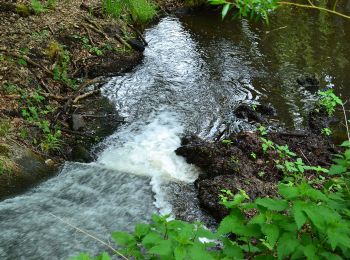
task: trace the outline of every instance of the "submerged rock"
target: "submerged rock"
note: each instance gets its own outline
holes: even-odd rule
[[[246,104],[241,104],[235,109],[234,113],[238,118],[247,120],[248,121],[253,121],[259,123],[264,123],[268,122],[266,117],[271,116],[276,116],[277,114],[276,110],[271,104],[265,105],[260,104],[255,106]]]
[[[297,80],[296,80],[298,84],[302,86],[306,89],[311,92],[315,92],[319,90],[320,86],[320,82],[316,75],[303,75],[299,77],[298,76]]]

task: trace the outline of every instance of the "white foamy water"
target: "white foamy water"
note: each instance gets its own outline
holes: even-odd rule
[[[198,174],[197,169],[175,154],[174,150],[180,146],[180,137],[184,131],[191,131],[207,137],[215,134],[232,115],[232,110],[239,99],[250,98],[251,91],[241,86],[239,82],[222,81],[214,72],[210,71],[196,42],[191,35],[176,18],[165,18],[156,26],[147,31],[146,39],[150,41],[142,64],[126,75],[116,77],[104,87],[104,94],[113,101],[118,111],[127,118],[127,123],[101,144],[102,149],[96,162],[88,164],[71,163],[67,162],[57,176],[22,195],[0,202],[0,259],[23,259],[27,260],[48,259],[66,259],[81,252],[87,252],[94,255],[106,249],[95,241],[54,218],[52,213],[104,240],[112,243],[110,233],[117,230],[132,230],[136,222],[148,222],[152,213],[169,213],[187,220],[201,220],[207,218],[200,209],[193,182]],[[234,63],[234,67],[241,67],[244,78],[249,78],[249,69],[239,60]]]
[[[166,200],[162,191],[162,184],[169,182],[178,182],[191,183],[197,179],[198,175],[198,170],[192,165],[187,164],[184,158],[177,156],[174,152],[180,145],[180,136],[183,131],[183,128],[176,119],[176,114],[164,111],[151,119],[151,123],[144,125],[137,124],[119,131],[106,142],[113,143],[102,152],[97,161],[97,163],[105,166],[106,168],[123,172],[151,177],[151,182],[152,190],[155,195],[155,206],[159,209],[161,214],[167,214],[171,213],[171,206]],[[132,127],[140,130],[132,131]]]

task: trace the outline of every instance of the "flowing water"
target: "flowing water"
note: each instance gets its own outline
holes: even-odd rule
[[[152,213],[169,213],[188,220],[211,221],[199,208],[193,185],[199,170],[186,163],[184,159],[175,155],[174,151],[180,144],[180,138],[183,133],[190,132],[198,134],[205,138],[213,138],[220,131],[229,125],[232,131],[252,128],[249,123],[236,119],[232,111],[241,102],[256,103],[261,101],[273,103],[280,115],[281,122],[290,127],[301,128],[305,125],[305,114],[315,96],[314,91],[306,89],[296,83],[296,78],[304,73],[316,73],[325,86],[332,87],[347,97],[349,93],[345,85],[350,81],[349,47],[350,25],[339,18],[301,12],[291,14],[289,9],[272,18],[270,26],[252,23],[245,20],[221,22],[217,15],[199,14],[180,18],[166,17],[145,33],[149,43],[143,62],[131,72],[112,79],[104,88],[104,93],[115,105],[120,114],[126,117],[127,121],[117,132],[100,144],[98,158],[95,163],[83,164],[67,162],[57,176],[22,195],[0,202],[0,259],[66,259],[82,251],[94,254],[105,249],[95,241],[76,231],[56,218],[57,216],[76,226],[84,229],[107,242],[111,241],[109,233],[116,230],[132,230],[134,223],[148,221]]]

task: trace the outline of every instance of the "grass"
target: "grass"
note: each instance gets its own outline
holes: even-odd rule
[[[116,18],[119,18],[121,15],[124,8],[124,2],[126,1],[116,0],[103,0],[103,9],[105,13],[109,16]]]
[[[134,20],[135,21],[142,24],[142,23],[146,23],[152,19],[156,14],[156,6],[148,1],[146,0],[129,0],[129,9],[131,13]]]
[[[5,119],[1,119],[0,122],[0,137],[5,137],[9,132],[11,128],[11,125],[9,120]]]
[[[136,22],[141,24],[149,22],[156,14],[156,5],[147,0],[103,0],[103,4],[102,2],[104,12],[109,16],[116,18],[122,17],[124,11],[131,14],[132,19]]]

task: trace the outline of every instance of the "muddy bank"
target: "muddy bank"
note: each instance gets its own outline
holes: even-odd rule
[[[58,2],[53,6],[46,6],[39,12],[33,9],[30,1],[0,1],[0,146],[5,148],[0,150],[0,199],[21,192],[25,189],[49,177],[65,159],[86,162],[94,160],[94,155],[90,153],[90,148],[104,137],[111,134],[123,121],[108,100],[100,95],[100,89],[110,76],[126,72],[141,62],[143,55],[141,51],[136,50],[128,42],[133,39],[138,39],[139,30],[122,20],[109,18],[103,15],[100,1],[89,1],[88,6],[80,1]],[[133,41],[139,44],[139,39]]]
[[[316,129],[309,129],[302,131],[285,131],[287,130],[272,131],[267,133],[255,132],[244,132],[232,134],[223,137],[217,141],[208,141],[192,135],[183,138],[181,146],[176,150],[176,154],[185,157],[186,161],[199,167],[203,172],[196,181],[196,185],[198,193],[198,198],[203,209],[207,211],[218,221],[228,214],[227,209],[220,204],[219,194],[222,189],[230,190],[235,194],[241,189],[245,190],[252,200],[258,197],[276,196],[277,192],[277,183],[286,177],[282,170],[276,166],[278,160],[282,165],[285,160],[276,148],[269,148],[264,151],[263,146],[267,143],[263,139],[270,141],[275,147],[282,146],[286,148],[293,153],[293,161],[300,157],[306,166],[319,166],[327,168],[331,165],[333,154],[339,152],[339,148],[333,144],[330,138],[326,138],[318,133]],[[307,179],[316,183],[321,182],[320,175],[308,170],[304,172]],[[310,114],[313,123],[319,120],[326,122],[332,121],[321,113],[316,113],[315,111]],[[256,109],[252,110],[243,110],[254,113],[253,119],[268,124],[266,118],[261,115]],[[237,110],[241,116],[243,108]],[[316,118],[312,117],[317,114]]]

